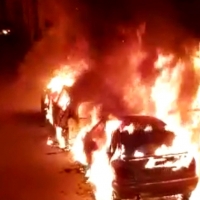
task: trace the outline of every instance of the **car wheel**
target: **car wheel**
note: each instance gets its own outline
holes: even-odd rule
[[[191,193],[185,193],[187,194],[182,194],[181,196],[181,200],[189,200],[191,195]]]

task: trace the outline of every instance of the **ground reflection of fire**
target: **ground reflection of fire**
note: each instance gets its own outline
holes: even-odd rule
[[[179,60],[175,62],[172,54],[169,55],[159,54],[157,62],[155,62],[155,68],[160,70],[160,74],[156,79],[153,86],[147,89],[150,93],[150,98],[155,105],[155,112],[150,113],[144,109],[141,113],[155,116],[167,123],[169,129],[174,131],[177,134],[174,140],[173,145],[169,148],[163,145],[155,151],[155,155],[161,155],[188,151],[191,156],[181,159],[182,163],[179,161],[177,164],[177,168],[187,165],[193,155],[198,163],[197,173],[198,175],[200,170],[199,163],[199,140],[197,131],[200,125],[200,114],[197,112],[191,113],[190,120],[188,123],[182,123],[180,110],[178,100],[182,78],[182,74],[187,66],[183,61]],[[95,137],[97,146],[93,152],[91,152],[91,166],[87,174],[88,180],[94,187],[94,191],[96,200],[107,200],[111,199],[112,191],[112,181],[114,177],[107,154],[107,148],[110,141],[112,132],[120,125],[120,121],[114,118],[108,120],[103,130],[104,133],[104,137]],[[75,139],[71,150],[73,155],[74,160],[86,165],[88,164],[84,150],[84,140],[87,132],[90,131],[99,120],[94,111],[92,118],[92,122],[88,125],[80,128],[80,131]],[[61,80],[58,75],[56,78],[52,79],[51,85],[48,87],[54,91],[54,87],[58,93],[60,90],[60,86],[70,83],[70,88],[76,80],[74,79],[65,77],[65,82],[61,82],[54,84],[53,80]],[[200,52],[196,52],[192,59],[194,72],[199,76],[200,59],[199,56]],[[199,100],[200,94],[200,85],[196,94],[189,108],[192,110],[200,108],[200,104]],[[200,189],[200,185],[198,185],[190,199],[192,200],[196,200]],[[131,100],[132,99],[128,89],[125,86],[126,100],[128,96]],[[148,163],[148,167],[153,167],[152,162]],[[142,158],[142,152],[138,152],[138,156]],[[115,155],[111,158],[113,159],[119,155]],[[118,154],[117,150],[114,154]],[[61,139],[59,139],[62,143]]]

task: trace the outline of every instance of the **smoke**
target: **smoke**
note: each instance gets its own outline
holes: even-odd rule
[[[182,27],[178,21],[177,13],[170,1],[156,1],[149,3],[141,1],[102,1],[98,0],[94,3],[85,1],[60,1],[52,0],[47,2],[43,1],[42,8],[43,19],[47,19],[47,26],[50,21],[51,28],[46,28],[42,39],[34,44],[25,57],[19,69],[19,76],[14,88],[18,87],[20,90],[17,95],[19,99],[24,96],[23,106],[28,104],[30,108],[39,106],[40,93],[54,70],[63,65],[72,63],[83,60],[88,64],[89,70],[81,75],[72,89],[72,94],[77,101],[91,100],[103,103],[106,110],[110,110],[114,113],[118,111],[125,113],[129,112],[140,113],[143,111],[150,112],[154,109],[151,101],[149,100],[151,87],[161,72],[153,67],[158,55],[158,50],[175,53],[178,58],[187,60],[188,55],[184,46],[187,33]],[[188,83],[183,81],[179,98],[181,103],[189,101],[195,93],[197,88],[197,81]],[[183,75],[185,81],[188,74],[195,77],[195,73],[187,67]],[[184,92],[185,85],[189,87],[191,92],[190,98],[188,101],[188,95]],[[46,12],[46,10],[51,10],[51,12]]]
[[[60,68],[60,66],[65,65],[78,59],[86,59],[88,46],[87,42],[76,18],[76,12],[77,12],[75,3],[72,1],[64,2],[66,1],[47,0],[49,1],[42,1],[39,8],[40,24],[42,30],[43,37],[38,41],[34,42],[34,43],[25,56],[22,62],[19,67],[17,81],[13,85],[10,91],[15,91],[15,98],[19,99],[17,104],[21,103],[22,104],[19,109],[35,109],[39,107],[40,97],[41,93],[47,82],[51,76],[54,70]],[[13,106],[11,107],[18,107],[15,102],[12,102]]]
[[[99,3],[87,8],[88,16],[93,16],[88,26],[89,34],[88,40],[91,48],[89,54],[92,61],[90,70],[83,74],[77,81],[73,89],[72,93],[77,101],[82,101],[91,100],[101,102],[106,110],[115,113],[125,114],[140,113],[151,114],[155,113],[155,103],[151,98],[152,87],[155,83],[156,79],[161,75],[162,71],[155,68],[155,62],[158,58],[158,53],[163,52],[167,54],[172,53],[175,57],[170,67],[175,67],[177,62],[181,59],[185,66],[183,73],[178,75],[181,81],[179,93],[177,99],[178,108],[183,122],[192,117],[188,114],[188,110],[191,109],[191,104],[197,92],[199,84],[198,78],[199,76],[194,69],[191,58],[192,53],[187,50],[194,47],[195,40],[188,40],[192,36],[183,28],[178,20],[178,14],[169,1],[156,1],[150,4],[125,1],[118,6],[116,2],[110,5],[110,4]]]
[[[137,1],[131,2],[132,1],[112,2],[97,1],[94,5],[87,6],[88,19],[92,17],[89,24],[87,24],[89,32],[88,39],[91,48],[89,53],[91,60],[91,70],[83,74],[78,80],[73,88],[72,92],[75,98],[80,101],[87,100],[94,100],[103,103],[107,110],[114,112],[128,113],[131,109],[133,113],[140,113],[144,110],[149,111],[151,102],[149,101],[150,89],[159,73],[155,68],[154,65],[158,55],[158,49],[161,48],[171,52],[175,52],[179,57],[177,49],[182,48],[180,44],[182,43],[180,36],[185,34],[183,30],[177,27],[178,23],[175,19],[176,15],[171,4],[164,1],[162,3],[159,1],[149,4]],[[175,40],[179,37],[179,41]]]

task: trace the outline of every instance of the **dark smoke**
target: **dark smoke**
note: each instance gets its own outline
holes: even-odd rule
[[[157,58],[157,53],[158,47],[166,51],[176,53],[177,57],[183,57],[184,52],[182,44],[184,40],[185,32],[180,26],[177,15],[172,4],[168,1],[154,1],[150,3],[143,1],[97,1],[88,3],[85,15],[87,20],[85,24],[87,28],[87,39],[90,45],[90,49],[89,53],[91,61],[91,70],[80,77],[73,89],[74,96],[78,101],[87,100],[93,100],[103,102],[105,109],[114,112],[120,112],[125,113],[130,112],[130,107],[124,100],[124,95],[122,88],[128,84],[132,87],[132,82],[139,77],[143,86],[150,87],[154,82],[159,73],[154,67],[154,63]],[[130,55],[142,51],[147,53],[146,57],[138,64],[134,66],[130,61]],[[138,93],[136,91],[133,98],[129,101],[141,102],[135,104],[134,112],[140,112],[144,109]],[[138,30],[140,33],[140,37],[138,37]],[[138,111],[138,106],[140,107]]]
[[[98,104],[103,104],[103,109],[108,113],[112,113],[116,115],[119,115],[119,111],[121,113],[125,112],[127,108],[126,107],[119,92],[117,91],[113,85],[113,84],[110,85],[108,81],[107,82],[106,77],[101,76],[101,74],[94,70],[95,71],[91,70],[90,71],[83,74],[75,85],[72,89],[72,95],[74,98],[77,104],[84,101],[92,101],[97,103]]]
[[[68,1],[44,0],[40,5],[40,11],[42,16],[42,20],[44,20],[46,25],[43,35],[42,39],[34,43],[26,55],[18,70],[18,79],[10,90],[16,93],[15,97],[16,101],[11,101],[12,107],[17,107],[21,104],[19,109],[38,109],[39,105],[41,92],[46,85],[54,70],[60,67],[60,66],[78,59],[87,59],[88,44],[80,24],[80,20],[76,18],[82,18],[77,14],[81,13],[77,11],[76,1]]]
[[[81,0],[61,1],[51,0],[49,1],[43,1],[43,11],[46,19],[51,22],[52,26],[48,29],[43,37],[40,41],[36,42],[27,54],[19,70],[19,78],[18,85],[13,86],[21,89],[18,92],[18,97],[21,101],[22,107],[28,103],[28,107],[36,107],[39,105],[40,93],[53,70],[61,66],[60,65],[72,62],[77,60],[84,59],[91,69],[82,75],[78,80],[72,92],[76,101],[88,100],[92,100],[103,103],[106,110],[117,111],[127,113],[130,108],[124,100],[124,95],[123,86],[130,84],[132,89],[136,91],[130,101],[135,107],[135,112],[140,112],[144,106],[140,99],[147,101],[144,97],[139,97],[139,86],[149,88],[154,82],[159,73],[153,66],[154,62],[157,58],[157,52],[159,48],[168,52],[176,53],[177,57],[185,58],[187,55],[184,44],[186,36],[188,36],[179,21],[179,14],[175,6],[171,1],[165,0],[161,1],[157,0],[149,2],[142,0],[108,0]],[[146,52],[146,56],[138,64],[132,64],[130,57],[140,51]],[[191,98],[196,91],[196,81],[189,84],[183,82],[183,88],[188,85],[192,88]],[[180,92],[180,101],[186,99],[184,92]],[[138,77],[140,78],[140,86],[133,84]],[[142,36],[138,38],[138,30]],[[22,94],[25,100],[21,100]],[[46,10],[51,10],[51,12],[46,12]],[[188,72],[185,72],[186,77]]]

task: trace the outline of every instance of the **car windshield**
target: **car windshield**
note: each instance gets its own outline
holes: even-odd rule
[[[161,121],[154,118],[135,118],[135,121],[134,119],[124,120],[121,126],[118,131],[119,131],[120,137],[120,142],[123,150],[123,154],[127,155],[125,156],[137,157],[137,155],[147,155],[154,154],[155,150],[163,144],[167,144],[169,140],[169,135],[171,136],[173,133],[165,130],[165,123]]]

